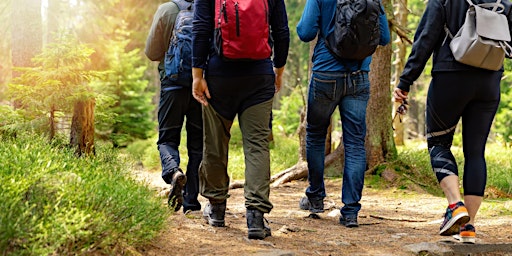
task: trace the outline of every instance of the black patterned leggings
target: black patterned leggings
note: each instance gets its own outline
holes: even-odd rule
[[[451,175],[458,175],[457,163],[450,149],[456,126],[462,117],[462,137],[464,157],[464,170],[463,183],[464,195],[470,195],[483,196],[486,184],[487,174],[487,169],[484,155],[487,138],[500,101],[500,83],[502,71],[473,70],[471,71],[443,72],[434,72],[428,93],[426,115],[427,139],[432,168],[439,182],[445,177]]]

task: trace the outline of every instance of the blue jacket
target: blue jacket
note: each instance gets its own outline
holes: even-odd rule
[[[333,21],[335,14],[337,0],[307,0],[303,12],[302,16],[297,26],[297,33],[300,39],[305,42],[309,42],[315,39],[318,33],[318,40],[315,47],[312,59],[313,65],[312,71],[341,71],[345,72],[358,71],[360,62],[350,60],[344,61],[345,65],[334,57],[329,51],[325,43],[325,39],[327,35],[334,31]],[[383,9],[379,17],[381,38],[379,44],[384,46],[390,42],[390,33],[386,15]],[[371,60],[371,55],[362,61],[361,71],[369,71],[369,67]]]

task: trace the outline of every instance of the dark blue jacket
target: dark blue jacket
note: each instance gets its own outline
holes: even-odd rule
[[[469,71],[479,69],[471,66],[460,63],[455,60],[449,47],[450,39],[447,35],[444,29],[445,23],[454,36],[463,24],[469,4],[464,0],[429,0],[414,37],[414,41],[411,52],[400,78],[398,88],[404,91],[409,91],[412,84],[421,74],[429,58],[433,53],[433,64],[432,73],[448,71]],[[512,28],[511,4],[509,0],[501,0],[505,7],[504,13],[508,18],[510,27]],[[473,0],[474,4],[483,3],[493,3],[497,0]]]

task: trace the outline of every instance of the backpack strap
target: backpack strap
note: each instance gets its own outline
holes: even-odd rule
[[[478,6],[484,8],[492,8],[492,11],[499,13],[502,13],[504,10],[505,9],[503,3],[502,5],[501,0],[498,0],[494,3],[485,3],[475,4],[471,1],[473,0],[466,0],[467,3],[471,6]],[[453,35],[447,26],[446,22],[444,25],[444,29],[446,33],[446,35],[443,41],[442,46],[446,41],[447,37],[450,37],[452,40],[454,36]]]
[[[183,10],[192,10],[193,0],[172,0],[178,7],[180,11]]]
[[[472,6],[476,5],[483,8],[492,8],[491,10],[498,13],[502,13],[504,10],[504,6],[501,2],[501,0],[498,0],[494,3],[485,3],[475,4],[471,1],[473,0],[466,0],[470,6]]]

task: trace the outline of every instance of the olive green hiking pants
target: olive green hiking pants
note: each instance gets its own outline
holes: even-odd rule
[[[238,119],[242,135],[245,165],[245,182],[244,187],[245,207],[249,209],[256,209],[268,214],[273,207],[269,199],[270,187],[270,164],[269,143],[268,139],[270,132],[269,124],[272,106],[272,100],[270,100],[250,107],[238,115]],[[229,141],[231,137],[230,132],[233,122],[222,117],[209,105],[203,108],[204,138],[203,157],[199,171],[199,183],[201,195],[209,199],[212,204],[224,202],[229,196],[229,178],[227,170]]]

